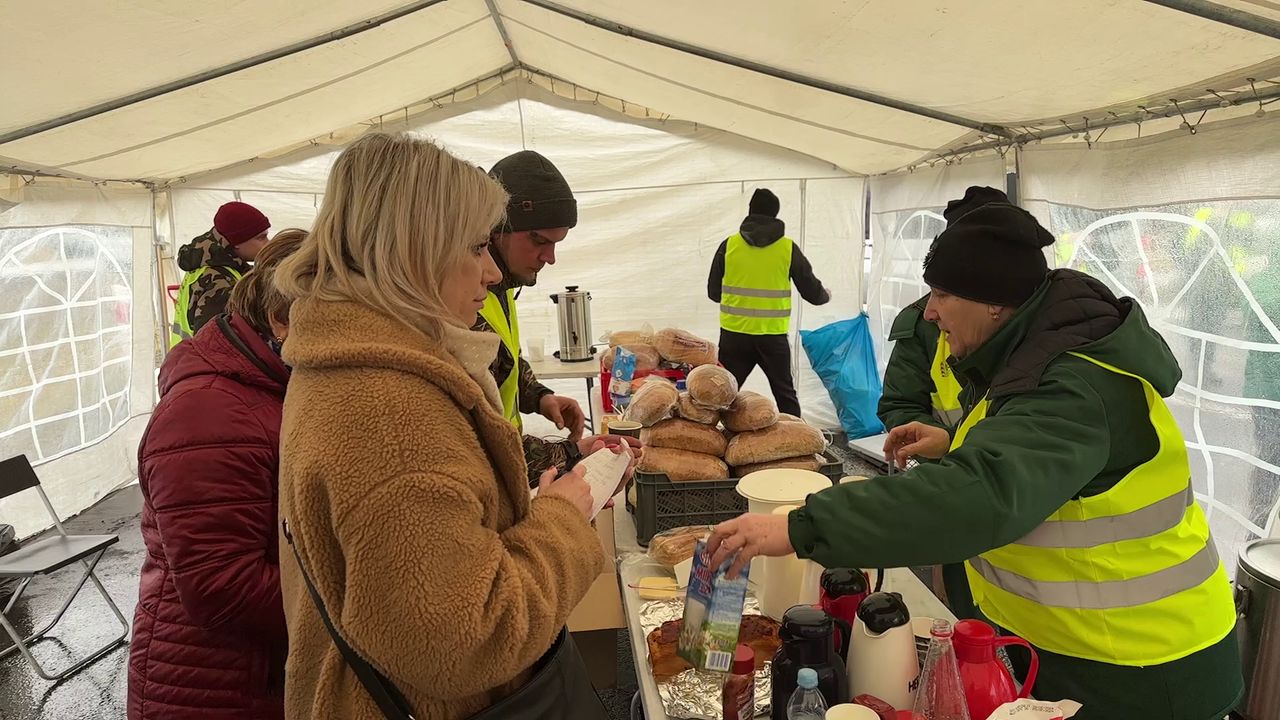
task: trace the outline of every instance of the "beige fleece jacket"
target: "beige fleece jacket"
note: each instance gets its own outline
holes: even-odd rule
[[[484,348],[450,332],[441,344],[362,304],[303,299],[293,305],[285,361],[293,367],[281,433],[280,510],[328,610],[348,643],[400,688],[421,720],[466,718],[502,698],[527,679],[528,669],[547,649],[606,562],[593,528],[568,501],[552,497],[530,500],[520,437],[467,370]],[[281,552],[281,572],[290,646],[287,668],[286,715],[292,719],[372,720],[382,717],[333,644],[307,592],[291,552]]]

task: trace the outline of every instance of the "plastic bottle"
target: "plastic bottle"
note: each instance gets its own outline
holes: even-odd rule
[[[751,647],[745,644],[739,644],[735,651],[731,672],[727,677],[722,688],[722,720],[750,720],[755,717],[754,700],[754,687],[755,655]]]
[[[935,621],[931,630],[931,639],[924,667],[921,674],[913,711],[914,720],[971,720],[968,710],[967,702],[955,652],[952,644],[953,630],[950,622],[940,619]]]
[[[787,707],[787,720],[824,720],[827,708],[826,702],[818,688],[818,677],[816,671],[811,668],[803,668],[798,671],[797,682],[797,688],[790,698]]]

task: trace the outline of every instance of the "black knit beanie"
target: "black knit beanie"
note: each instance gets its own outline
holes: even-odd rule
[[[494,165],[488,174],[504,186],[510,197],[505,224],[499,229],[503,232],[513,232],[577,226],[577,205],[567,181],[556,167],[546,158],[537,152],[526,150],[507,156]]]
[[[1028,212],[1009,203],[1004,193],[989,187],[970,187],[963,198],[949,203],[944,213],[948,226],[935,240],[924,261],[924,280],[930,287],[977,302],[1014,307],[1020,306],[1033,295],[1048,274],[1048,265],[1042,249],[1053,243],[1053,236]]]
[[[761,188],[754,191],[749,203],[749,214],[766,216],[776,218],[780,210],[780,202],[777,196],[769,190],[765,188]]]

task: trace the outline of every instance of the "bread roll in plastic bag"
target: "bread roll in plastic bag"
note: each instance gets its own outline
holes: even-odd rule
[[[775,424],[765,429],[739,433],[730,440],[724,457],[734,468],[820,453],[826,449],[826,439],[819,429],[804,423],[787,422]]]
[[[649,375],[632,396],[622,419],[640,423],[643,427],[649,427],[668,417],[678,403],[679,393],[674,384],[663,378]]]
[[[646,447],[671,448],[718,456],[723,456],[729,442],[718,429],[712,426],[678,418],[670,418],[657,423],[643,431],[640,438]]]
[[[752,391],[741,391],[731,406],[722,413],[722,421],[726,429],[734,433],[760,430],[771,426],[778,422],[779,414],[777,407],[773,400]]]
[[[611,348],[621,345],[652,345],[654,341],[654,332],[651,325],[645,323],[637,330],[625,330],[606,333],[602,340],[607,341]]]
[[[714,365],[703,365],[693,369],[686,378],[686,387],[693,400],[700,405],[723,410],[731,407],[738,394],[738,383],[732,374],[724,368]]]
[[[661,532],[653,536],[648,547],[648,554],[653,560],[669,567],[673,567],[681,562],[692,558],[697,541],[709,536],[713,530],[713,526],[685,526]]]
[[[720,422],[720,411],[713,408],[707,408],[697,404],[688,393],[688,391],[680,394],[676,413],[678,417],[707,425],[714,426]]]
[[[682,364],[696,367],[702,365],[715,364],[717,360],[717,349],[715,344],[685,331],[673,328],[665,328],[654,335],[653,344],[664,359],[674,364]]]
[[[635,373],[649,373],[657,370],[662,358],[652,345],[634,344],[627,344],[620,346],[612,347],[602,355],[601,365],[604,372],[611,372],[618,347],[626,350],[636,356]]]
[[[663,474],[672,482],[712,480],[728,479],[728,467],[723,460],[715,456],[668,448],[654,447],[646,448],[637,470],[642,473]]]

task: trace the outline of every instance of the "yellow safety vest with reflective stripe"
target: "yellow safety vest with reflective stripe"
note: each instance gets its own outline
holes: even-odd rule
[[[180,287],[175,307],[168,347],[171,349],[184,339],[190,338],[194,334],[189,321],[189,315],[191,296],[191,287],[205,272],[210,271],[218,272],[224,269],[230,273],[236,282],[242,278],[242,274],[234,268],[227,266],[217,269],[204,266],[186,273]]]
[[[791,310],[791,289],[790,270],[793,242],[786,236],[764,247],[751,246],[739,233],[726,240],[725,265],[721,294],[720,316],[722,329],[749,335],[784,335],[788,333]]]
[[[1019,541],[984,553],[966,562],[966,571],[976,604],[989,619],[1039,647],[1055,653],[1118,665],[1143,666],[1171,662],[1215,644],[1234,628],[1236,617],[1231,587],[1214,545],[1205,516],[1194,499],[1184,439],[1164,400],[1147,380],[1084,355],[1073,354],[1107,370],[1141,382],[1160,446],[1155,456],[1099,495],[1070,500]],[[985,397],[968,415],[954,437],[952,450],[962,446],[969,431],[987,415],[988,401]]]
[[[518,429],[522,429],[522,421],[519,408],[518,394],[519,380],[520,340],[514,293],[507,289],[506,296],[507,307],[510,313],[509,319],[496,295],[492,292],[488,293],[480,314],[499,337],[512,356],[513,362],[512,367],[506,378],[502,379],[499,385],[504,414]]]
[[[949,364],[950,351],[946,333],[942,332],[939,337],[934,358],[930,368],[930,373],[934,389],[931,393],[932,416],[947,427],[954,427],[960,422],[964,414],[960,398],[961,387]]]

